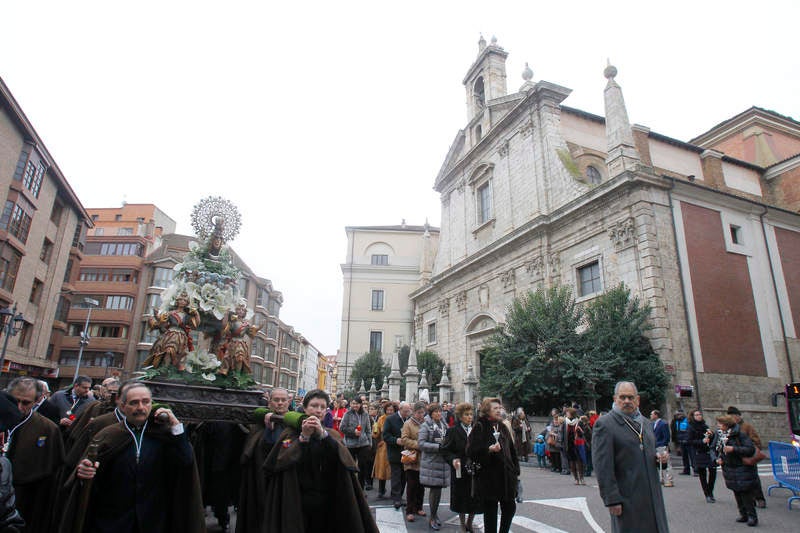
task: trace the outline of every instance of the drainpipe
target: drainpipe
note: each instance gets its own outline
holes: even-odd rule
[[[773,263],[766,231],[764,217],[768,211],[767,206],[762,206],[764,210],[759,217],[768,259],[773,288],[775,295],[779,316],[788,370],[791,384],[795,381],[790,354],[789,347],[782,308],[779,297],[777,282]]]
[[[696,355],[694,351],[691,332],[689,310],[686,304],[686,289],[684,281],[684,276],[678,243],[678,237],[674,214],[672,193],[675,186],[675,179],[666,175],[662,175],[662,178],[669,180],[672,186],[668,189],[668,195],[670,212],[673,219],[672,227],[674,240],[676,246],[675,250],[680,283],[682,292],[684,296],[684,312],[687,329],[687,335],[692,366],[692,372],[695,385],[695,390],[698,409],[702,409],[700,389],[696,367]]]

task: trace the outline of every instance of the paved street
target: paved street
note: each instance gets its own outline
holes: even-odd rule
[[[516,532],[563,533],[597,533],[610,531],[610,520],[599,496],[595,477],[586,478],[587,486],[575,486],[571,476],[558,475],[535,467],[524,467],[522,473],[524,503],[519,504],[512,531]],[[675,487],[664,489],[671,533],[726,531],[734,530],[751,531],[747,526],[734,521],[738,514],[732,492],[725,488],[720,471],[715,491],[716,504],[707,504],[702,495],[698,477],[675,475]],[[767,497],[768,509],[759,509],[759,526],[755,531],[783,533],[797,531],[800,520],[800,509],[797,502],[791,512],[786,507],[787,491],[777,491]],[[409,531],[429,531],[427,520],[421,517],[413,523],[406,523],[402,512],[396,510],[384,500],[376,500],[376,491],[370,491],[369,500],[382,533],[399,533]],[[449,511],[449,491],[445,489],[439,517],[445,524],[441,531],[458,531],[458,516]],[[770,465],[766,462],[759,466],[764,492],[773,481]],[[215,520],[211,517],[208,522],[210,533],[218,531]]]

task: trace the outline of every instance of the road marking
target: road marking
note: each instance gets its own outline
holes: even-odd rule
[[[383,507],[379,508],[376,508],[375,513],[376,523],[380,532],[383,533],[406,533],[407,531],[404,516],[402,510],[396,510],[392,507]]]
[[[593,517],[589,508],[585,497],[578,497],[574,498],[549,499],[541,500],[524,500],[527,502],[556,507],[564,509],[576,511],[582,513],[589,526],[597,533],[604,533],[604,531]]]
[[[523,516],[514,516],[512,523],[538,533],[568,533],[565,531],[542,523]]]

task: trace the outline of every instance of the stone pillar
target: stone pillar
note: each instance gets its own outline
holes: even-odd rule
[[[408,365],[405,375],[406,381],[406,390],[405,401],[410,402],[415,402],[418,397],[418,386],[420,374],[417,367],[416,351],[415,347],[414,338],[411,342]]]
[[[377,399],[378,393],[375,383],[375,379],[373,377],[371,384],[371,386],[368,392],[369,402],[373,402]]]
[[[442,377],[439,384],[438,383],[439,394],[441,402],[449,402],[451,399],[451,384],[447,372],[447,366],[446,364],[443,366]]]
[[[380,390],[380,397],[383,398],[390,398],[389,391],[388,378],[389,377],[385,378],[382,386]]]
[[[366,380],[363,380],[361,384],[361,386],[359,390],[358,389],[358,394],[359,396],[368,394],[367,393],[366,388]]]
[[[400,395],[400,384],[403,376],[400,374],[399,357],[397,352],[395,351],[392,358],[391,371],[387,378],[388,386],[388,397],[395,402],[401,400]]]
[[[474,395],[476,391],[476,387],[478,383],[478,381],[474,374],[473,366],[470,362],[468,365],[467,373],[463,381],[464,387],[464,401],[470,403],[474,403]],[[473,406],[476,408],[475,410],[477,411],[477,406]]]

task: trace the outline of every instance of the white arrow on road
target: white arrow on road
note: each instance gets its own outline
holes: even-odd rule
[[[581,512],[589,525],[597,533],[605,533],[593,517],[589,508],[585,497],[577,497],[575,498],[547,499],[541,500],[525,500],[526,503],[533,503]]]

